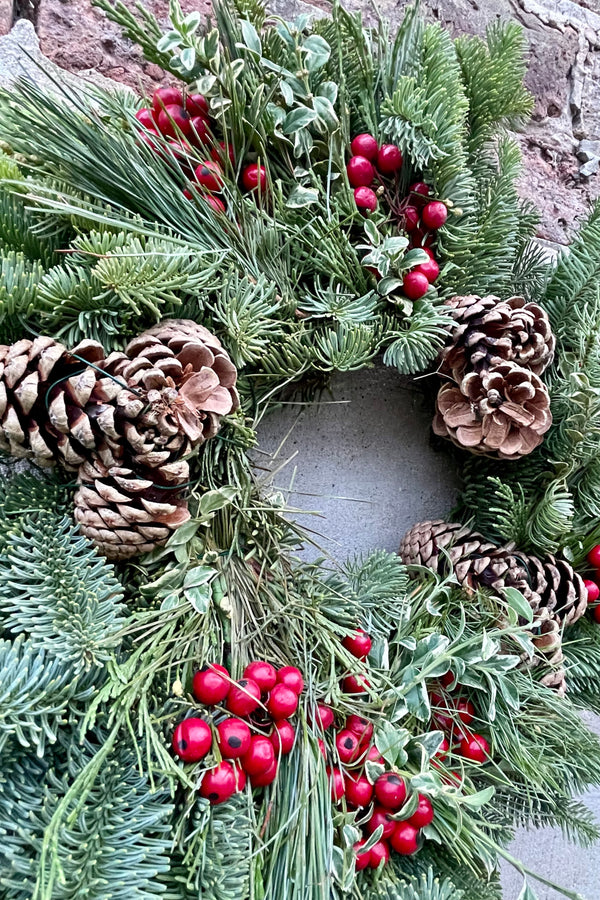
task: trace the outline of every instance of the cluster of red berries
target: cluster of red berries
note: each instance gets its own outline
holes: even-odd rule
[[[155,139],[161,135],[166,139],[174,159],[193,176],[188,187],[183,192],[185,197],[191,200],[196,193],[216,212],[225,213],[225,205],[218,195],[224,186],[224,171],[228,164],[235,167],[235,159],[232,146],[217,140],[215,134],[215,123],[210,120],[208,100],[201,94],[189,94],[184,98],[182,91],[174,87],[158,88],[153,95],[151,108],[143,108],[137,111],[136,118],[144,128],[143,137],[152,149],[162,153],[163,145]],[[251,162],[241,170],[241,184],[246,191],[260,191],[263,195],[267,188],[267,176],[265,167]],[[210,158],[202,159],[195,168],[189,160],[207,152]]]
[[[588,602],[591,606],[591,612],[595,621],[600,624],[600,589],[600,544],[593,547],[587,555],[587,559],[589,563],[596,571],[595,580],[591,579],[584,579],[584,583],[587,591],[587,596]]]
[[[468,726],[474,721],[476,711],[472,702],[464,697],[455,697],[451,694],[456,690],[455,677],[452,673],[448,673],[439,680],[445,691],[431,693],[430,700],[434,722],[446,735],[439,751],[444,755],[451,749],[459,755],[472,762],[483,763],[489,758],[490,750],[489,744],[485,737],[470,730]]]
[[[195,763],[205,758],[215,745],[222,760],[204,774],[199,793],[213,805],[227,801],[234,793],[245,789],[247,776],[253,788],[262,788],[272,783],[276,777],[280,757],[291,752],[295,739],[295,730],[289,719],[296,711],[304,683],[301,672],[295,667],[287,666],[277,669],[266,661],[253,661],[245,668],[242,679],[234,681],[225,667],[215,663],[208,664],[195,674],[191,688],[195,697],[204,706],[225,708],[211,715],[211,723],[200,717],[188,717],[178,724],[174,732],[172,746],[176,755],[186,762]]]

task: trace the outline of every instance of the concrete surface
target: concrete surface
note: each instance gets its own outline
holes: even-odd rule
[[[334,557],[341,560],[354,553],[379,548],[395,551],[403,532],[417,521],[449,514],[459,488],[458,472],[443,449],[433,449],[430,443],[430,414],[417,387],[383,366],[334,378],[331,397],[326,397],[320,407],[284,406],[261,424],[258,441],[264,450],[277,453],[277,463],[290,462],[274,475],[273,483],[284,491],[292,507],[321,513],[296,517],[302,524],[327,537],[315,538]],[[510,851],[532,869],[590,900],[600,900],[600,847],[584,850],[566,843],[559,831],[547,829],[521,832]],[[518,900],[523,878],[508,865],[503,868],[504,900]],[[531,882],[539,900],[557,900],[562,895]],[[584,798],[600,820],[600,790]],[[600,720],[589,719],[600,733]],[[314,557],[318,552],[312,547],[306,554]]]

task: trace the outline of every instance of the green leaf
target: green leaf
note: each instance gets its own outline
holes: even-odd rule
[[[326,97],[320,96],[315,96],[313,99],[313,107],[317,113],[320,119],[324,124],[327,131],[332,132],[338,127],[339,123],[338,117],[332,104]]]
[[[327,98],[332,105],[336,103],[338,92],[338,87],[336,83],[331,81],[323,82],[318,88],[316,92],[316,96]]]
[[[310,35],[304,42],[300,50],[306,54],[306,67],[309,72],[312,73],[323,67],[328,61],[331,54],[331,50],[330,46],[325,39],[318,35]]]
[[[533,610],[521,592],[512,587],[507,587],[503,589],[503,594],[509,605],[509,607],[515,611],[519,617],[524,619],[528,623],[533,622]]]
[[[217,570],[211,567],[205,566],[197,566],[188,570],[184,580],[183,587],[184,589],[193,588],[206,584],[217,575]]]
[[[237,489],[232,486],[226,486],[219,489],[206,492],[202,497],[200,503],[200,511],[201,517],[205,519],[212,516],[218,511],[228,505],[235,497],[237,493]],[[184,524],[183,528],[187,527]]]
[[[517,899],[518,900],[537,900],[537,896],[529,885],[527,881],[524,882],[522,889]]]
[[[240,23],[244,42],[247,48],[259,56],[262,56],[262,46],[260,38],[254,26],[248,20],[242,19]]]
[[[180,61],[183,68],[191,72],[195,65],[196,59],[196,49],[193,47],[187,47],[183,49],[180,55]]]
[[[397,728],[389,722],[384,720],[378,724],[375,736],[375,743],[377,748],[383,757],[390,765],[403,764],[407,758],[404,748],[410,739],[411,735],[408,730],[401,728]]]
[[[471,795],[463,795],[460,799],[460,803],[472,810],[479,810],[491,800],[495,793],[495,789],[492,785]]]
[[[306,127],[310,124],[317,118],[317,114],[316,110],[305,107],[299,107],[287,114],[282,127],[284,134],[293,134]]]
[[[300,185],[296,185],[291,192],[286,202],[286,206],[289,208],[299,208],[306,207],[319,201],[319,191],[315,188],[307,188]]]
[[[209,584],[205,584],[198,587],[191,588],[184,591],[185,596],[195,610],[200,614],[205,614],[209,607],[212,596],[212,590]]]

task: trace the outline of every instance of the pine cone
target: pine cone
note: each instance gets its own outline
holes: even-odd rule
[[[533,451],[541,442],[552,421],[549,393],[538,375],[511,362],[499,362],[488,370],[469,372],[458,385],[444,383],[438,393],[433,429],[436,434],[448,438],[456,444],[473,452],[494,455],[502,459],[516,459]]]
[[[151,551],[165,543],[176,529],[190,518],[187,502],[182,495],[183,487],[189,479],[189,469],[186,462],[182,461],[161,467],[160,472],[164,480],[170,478],[170,484],[159,484],[154,480],[140,477],[130,468],[115,466],[108,468],[97,459],[83,463],[78,474],[79,485],[74,498],[74,517],[84,535],[90,539],[108,559],[120,560]]]
[[[496,363],[497,359],[514,363],[539,375],[551,362],[555,347],[555,340],[546,312],[538,305],[516,296],[504,301],[494,296],[481,297],[470,295],[453,297],[445,302],[451,309],[456,323],[451,335],[451,343],[442,351],[440,372],[452,375],[455,381],[460,382],[466,373],[474,369],[488,368]]]

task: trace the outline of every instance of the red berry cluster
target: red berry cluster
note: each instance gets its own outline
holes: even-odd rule
[[[483,763],[489,759],[490,749],[488,741],[482,735],[472,732],[468,727],[474,720],[476,713],[473,703],[464,697],[454,697],[453,690],[449,692],[443,691],[431,693],[430,698],[434,723],[447,734],[441,749],[445,754],[451,747],[462,757],[472,762]],[[444,688],[451,688],[456,680],[452,673],[448,673],[440,680]]]
[[[584,583],[587,591],[587,596],[588,602],[591,606],[591,613],[595,621],[600,624],[600,589],[600,544],[593,547],[587,555],[587,559],[590,565],[596,569],[595,579],[584,579]]]
[[[383,177],[397,175],[401,169],[403,160],[401,151],[395,145],[387,144],[379,146],[376,139],[368,133],[358,134],[352,141],[350,147],[352,155],[346,167],[348,179],[354,190],[354,198],[356,205],[361,212],[368,213],[374,212],[378,205],[378,198],[371,186],[377,181],[383,186]]]
[[[213,714],[210,726],[205,719],[197,717],[186,718],[175,728],[172,745],[175,754],[186,762],[199,762],[213,749],[213,732],[221,762],[204,774],[199,793],[214,805],[226,801],[236,792],[244,789],[247,775],[253,788],[262,788],[272,783],[276,776],[280,757],[291,752],[295,738],[295,729],[288,719],[296,712],[300,695],[304,687],[303,677],[297,668],[288,666],[277,669],[266,661],[254,661],[247,666],[240,680],[234,681],[225,667],[215,663],[208,664],[195,674],[192,687],[194,696],[201,704],[212,707],[223,705],[232,716]]]
[[[159,88],[153,93],[152,108],[143,108],[137,111],[136,118],[144,128],[143,137],[152,149],[162,153],[161,143],[153,140],[161,135],[167,140],[173,156],[183,168],[194,174],[183,194],[190,201],[196,193],[216,212],[225,213],[225,205],[218,195],[224,186],[224,173],[228,160],[233,169],[235,159],[232,146],[216,139],[216,123],[210,118],[208,101],[202,94],[189,94],[184,98],[182,91],[175,87]],[[251,162],[242,169],[241,182],[244,189],[250,192],[259,190],[263,194],[267,188],[266,167]],[[191,165],[190,159],[208,151],[208,157],[195,167]]]

